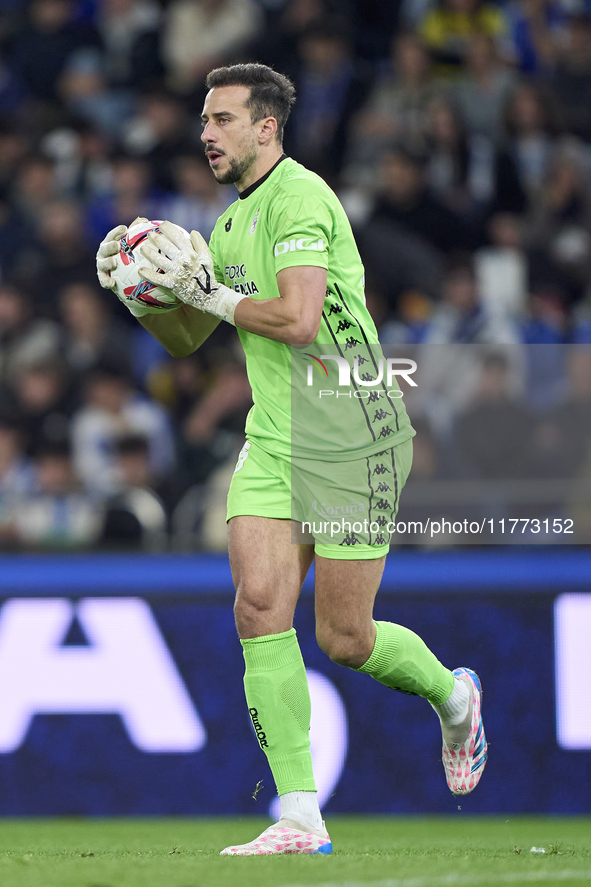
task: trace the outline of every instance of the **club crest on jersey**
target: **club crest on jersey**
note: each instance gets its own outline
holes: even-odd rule
[[[257,226],[260,211],[260,207],[259,207],[256,212],[252,220],[251,225],[249,229],[249,234],[254,234]]]

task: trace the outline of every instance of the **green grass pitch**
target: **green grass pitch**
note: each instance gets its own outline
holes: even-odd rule
[[[239,858],[219,858],[219,850],[226,845],[250,840],[269,824],[268,820],[254,818],[194,819],[24,819],[0,820],[0,887],[314,887],[473,887],[504,885],[591,885],[591,818],[508,817],[464,817],[460,812],[457,817],[331,817],[329,825],[335,851],[333,855]],[[531,852],[532,846],[545,848],[545,854]]]

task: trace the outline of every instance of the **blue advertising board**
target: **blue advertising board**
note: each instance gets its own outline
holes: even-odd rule
[[[255,740],[243,697],[241,651],[232,619],[232,585],[226,556],[92,557],[65,558],[4,558],[0,563],[0,815],[198,815],[264,813],[273,809],[274,789],[266,761]],[[440,758],[440,733],[436,716],[426,701],[393,692],[365,676],[333,665],[314,641],[313,576],[306,583],[295,622],[309,675],[313,709],[311,734],[315,771],[324,811],[336,813],[394,813],[499,812],[591,813],[591,551],[491,552],[401,553],[390,556],[376,607],[376,618],[399,622],[416,631],[449,667],[466,665],[478,671],[483,681],[485,724],[490,745],[489,764],[477,792],[459,802],[447,790]]]

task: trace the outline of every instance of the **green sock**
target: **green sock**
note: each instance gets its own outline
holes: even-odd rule
[[[279,795],[295,791],[316,791],[312,767],[309,736],[311,707],[306,672],[294,629],[283,633],[251,639],[241,640],[246,667],[244,682],[247,703],[259,744],[267,756]]]
[[[356,670],[370,675],[379,682],[389,687],[411,695],[416,695],[426,698],[431,704],[438,705],[444,703],[450,696],[454,686],[455,679],[452,673],[442,665],[421,639],[412,631],[402,626],[387,622],[376,622],[376,640],[373,652],[363,666]]]

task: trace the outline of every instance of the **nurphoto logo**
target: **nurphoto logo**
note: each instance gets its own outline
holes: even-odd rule
[[[352,388],[352,379],[354,388],[368,389],[386,384],[388,397],[401,398],[404,393],[398,388],[391,388],[395,383],[395,377],[402,377],[410,387],[417,387],[417,383],[410,377],[417,371],[417,364],[414,360],[406,358],[379,358],[373,362],[377,376],[373,376],[368,372],[360,373],[360,364],[368,362],[366,358],[354,357],[352,378],[350,362],[342,356],[333,354],[321,354],[319,358],[310,353],[304,352],[304,356],[309,358],[314,362],[307,365],[307,387],[312,387],[314,383],[314,368],[318,371],[320,375],[329,378],[329,371],[324,361],[332,360],[336,363],[338,371],[338,387]],[[369,398],[370,391],[366,390],[357,390],[345,392],[336,392],[337,397],[342,396],[362,398]],[[319,398],[335,395],[335,391],[326,389],[319,391]]]

